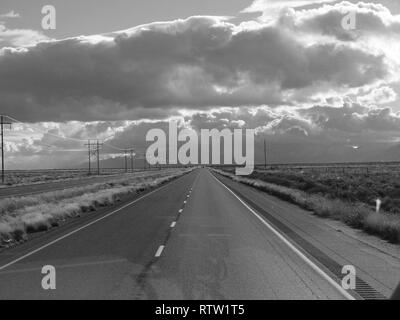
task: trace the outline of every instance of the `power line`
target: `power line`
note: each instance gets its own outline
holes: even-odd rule
[[[18,123],[30,126],[30,127],[39,132],[43,134],[49,135],[56,138],[73,141],[80,142],[85,142],[88,140],[86,139],[80,139],[76,138],[68,137],[63,136],[52,133],[33,127],[19,120],[9,116],[7,116],[8,118],[17,123]],[[125,148],[121,148],[108,143],[104,141],[102,144],[105,146],[107,146],[115,150],[122,151],[126,150]],[[94,140],[96,139],[92,139],[90,140]]]
[[[63,136],[39,129],[35,127],[29,126],[35,131],[37,131],[45,135],[48,135],[60,139],[73,141],[78,142],[88,142],[84,144],[88,149],[88,164],[89,176],[91,173],[91,156],[95,155],[97,159],[97,174],[100,175],[100,150],[105,146],[119,151],[123,151],[125,156],[125,171],[128,171],[127,157],[127,153],[130,152],[131,167],[131,171],[134,172],[134,163],[133,159],[134,149],[132,148],[121,148],[108,143],[104,139],[101,144],[98,139],[82,139],[74,138]],[[10,116],[5,116],[1,115],[1,132],[2,174],[2,181],[4,184],[4,145],[3,141],[4,131],[4,125],[10,125],[11,127],[12,122],[4,122],[4,116],[16,123],[22,124],[28,126],[30,125]],[[144,159],[144,169],[147,169],[147,166],[151,167],[146,158],[145,151],[143,154],[135,152],[135,156],[138,155],[137,160]],[[77,151],[81,152],[86,150],[75,149],[61,150],[59,149],[55,151]],[[48,148],[58,148],[57,146],[51,145],[40,142]],[[140,157],[142,154],[143,158]],[[94,140],[95,142],[91,142]]]
[[[91,175],[91,153],[92,153],[90,140],[88,140],[88,145],[87,143],[88,149],[88,167],[89,171],[88,174]]]
[[[98,139],[82,139],[63,136],[46,131],[30,125],[12,117],[8,116],[8,118],[17,123],[22,124],[29,127],[33,130],[52,137],[64,140],[79,142],[88,142],[84,144],[88,149],[88,172],[90,176],[91,172],[91,155],[95,155],[97,159],[97,174],[100,175],[100,149],[105,146],[118,151],[123,151],[125,156],[125,172],[129,171],[128,170],[127,157],[127,152],[130,152],[131,160],[131,169],[133,173],[133,148],[121,148],[113,145],[103,140],[100,144]],[[46,143],[46,147],[51,148],[55,148],[57,147]],[[4,183],[4,168],[2,174],[2,180]],[[3,143],[2,145],[2,157],[3,155]],[[85,151],[83,150],[73,150],[76,151]],[[4,167],[4,161],[1,162],[3,163],[2,167]],[[92,140],[97,141],[92,143]],[[2,123],[6,124],[3,120]],[[68,151],[74,151],[72,150],[65,150]]]
[[[129,172],[128,171],[127,162],[127,150],[124,151],[124,155],[125,169],[125,173]]]
[[[4,125],[9,125],[11,130],[11,127],[12,123],[10,122],[5,122],[4,119],[5,116],[1,115],[0,117],[1,127],[1,151],[2,167],[2,171],[1,176],[2,180],[2,184],[4,184],[5,177],[4,174],[5,169],[4,158]]]
[[[134,149],[130,148],[131,149],[125,149],[123,150],[124,154],[124,165],[125,173],[129,172],[128,171],[128,154],[130,154],[130,162],[131,172],[133,172],[133,159]]]
[[[131,168],[131,172],[133,173],[134,172],[134,168],[133,155],[134,150],[132,149],[131,148],[130,153]]]
[[[96,143],[96,147],[97,163],[97,174],[100,175],[100,147],[104,146],[103,145],[103,143],[99,143],[99,141],[98,139]]]
[[[32,126],[32,125],[26,123],[9,116],[6,116],[10,119],[16,123],[22,124],[30,127],[34,129],[33,130],[56,138],[73,141],[79,142],[83,142],[87,140],[85,139],[80,139],[76,138],[66,137],[52,133],[48,132],[49,131],[42,130]]]
[[[96,153],[96,145],[95,145],[90,141],[92,140],[88,140],[88,142],[84,145],[88,147],[88,174],[91,175],[91,157],[92,153],[94,156]]]
[[[267,152],[266,139],[264,139],[264,167],[266,170],[267,166]]]
[[[96,142],[91,142],[91,140],[87,140],[89,141],[84,145],[88,147],[88,165],[89,175],[91,175],[91,155],[95,155],[97,159],[97,174],[100,175],[100,149],[103,145],[103,143],[99,143],[99,140],[96,140]]]

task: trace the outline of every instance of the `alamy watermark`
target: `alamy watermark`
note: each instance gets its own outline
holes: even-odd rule
[[[352,265],[346,265],[342,267],[342,271],[341,272],[344,276],[342,279],[341,284],[342,288],[346,290],[355,290],[356,288],[356,268]]]
[[[234,164],[242,167],[236,168],[236,175],[248,175],[252,173],[254,168],[254,143],[255,129],[237,129],[231,130],[226,128],[221,130],[215,129],[201,129],[199,133],[195,130],[186,128],[179,131],[175,121],[169,122],[168,139],[165,130],[157,128],[152,129],[147,132],[146,139],[147,142],[154,142],[147,148],[146,155],[147,162],[153,165],[159,164],[206,165],[230,165]],[[223,146],[223,152],[221,156],[222,144]],[[221,161],[223,156],[223,162]]]
[[[55,290],[56,288],[56,270],[54,266],[50,265],[46,265],[42,267],[41,273],[45,275],[44,276],[42,279],[41,284],[43,289],[46,290]]]
[[[342,18],[341,23],[342,28],[348,31],[355,30],[357,26],[357,18],[356,11],[354,10],[350,10],[350,11],[346,13],[346,15]]]
[[[42,7],[41,12],[44,15],[41,22],[42,29],[47,30],[52,30],[56,29],[56,10],[54,6],[52,5],[46,5]]]

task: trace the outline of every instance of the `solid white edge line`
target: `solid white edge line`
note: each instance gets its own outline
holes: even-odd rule
[[[123,206],[103,216],[82,226],[46,244],[20,257],[0,267],[0,271],[28,257],[64,239],[90,226],[120,211],[141,200],[152,194],[161,190],[168,186],[170,184],[167,184],[150,192],[144,195],[139,198],[134,200]]]
[[[155,257],[160,257],[165,247],[164,245],[161,245],[158,249],[155,255]]]
[[[233,195],[251,212],[268,228],[281,240],[301,258],[315,271],[332,285],[346,298],[350,300],[357,300],[344,289],[335,281],[327,274],[306,256],[289,241],[278,231],[263,218],[258,214],[250,207],[238,196],[229,188],[220,181],[212,174],[210,173],[213,178],[217,181],[224,187]]]

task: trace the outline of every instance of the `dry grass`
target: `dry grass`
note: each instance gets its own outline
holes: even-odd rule
[[[55,182],[80,179],[89,177],[86,170],[34,170],[32,171],[7,171],[5,177],[5,185],[0,186],[0,188],[11,186],[27,185],[50,182]]]
[[[219,170],[213,170],[218,173],[234,180],[251,186],[287,201],[296,204],[305,209],[312,211],[317,215],[323,217],[327,217],[342,221],[348,225],[378,236],[393,243],[400,243],[400,216],[396,214],[385,212],[376,213],[371,207],[363,203],[346,202],[340,199],[330,199],[317,194],[311,194],[298,190],[258,180],[236,176],[231,173]]]
[[[15,241],[25,240],[29,233],[48,230],[52,227],[58,226],[61,221],[71,217],[75,217],[80,215],[85,212],[93,211],[98,208],[108,206],[120,201],[121,197],[131,194],[135,194],[160,185],[186,173],[191,169],[170,169],[156,172],[137,173],[128,177],[111,180],[106,183],[98,183],[82,187],[71,188],[63,190],[34,195],[27,197],[16,197],[0,200],[0,245]]]
[[[374,206],[375,202],[378,198],[382,201],[381,208],[385,211],[400,214],[400,170],[399,166],[382,165],[378,168],[371,166],[357,168],[355,165],[352,169],[340,170],[334,169],[327,167],[294,169],[289,167],[285,168],[270,170],[255,170],[248,178],[255,179],[303,191],[309,194],[317,194],[325,196],[332,199],[340,199],[347,202],[362,202],[368,205]]]

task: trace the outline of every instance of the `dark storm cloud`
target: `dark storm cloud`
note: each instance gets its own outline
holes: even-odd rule
[[[319,85],[335,88],[351,88],[373,83],[388,76],[388,68],[383,55],[367,52],[360,48],[337,42],[308,45],[294,32],[289,32],[278,24],[260,24],[252,22],[236,26],[220,18],[204,17],[192,17],[188,19],[164,23],[155,23],[120,32],[97,36],[72,38],[63,40],[43,42],[31,47],[20,49],[3,48],[0,52],[0,101],[3,112],[25,121],[108,120],[123,119],[156,118],[173,114],[180,108],[207,109],[216,106],[260,105],[265,104],[276,105],[286,102],[286,92],[312,88],[318,90]]]

